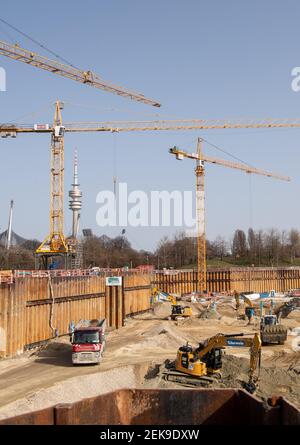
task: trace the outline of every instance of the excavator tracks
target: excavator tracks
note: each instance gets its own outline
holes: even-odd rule
[[[178,383],[184,386],[195,387],[209,387],[214,381],[215,383],[215,378],[206,376],[196,377],[185,375],[182,373],[178,371],[174,370],[170,370],[163,373],[163,379],[171,382]]]

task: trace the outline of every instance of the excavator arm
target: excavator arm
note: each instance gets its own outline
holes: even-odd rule
[[[254,375],[257,368],[260,368],[261,354],[261,340],[259,334],[255,333],[253,338],[245,337],[243,333],[239,334],[227,335],[220,333],[206,340],[200,346],[196,351],[196,357],[200,360],[213,349],[219,348],[234,347],[250,347],[250,352],[249,379],[249,384],[254,384]]]
[[[171,302],[172,305],[176,305],[177,304],[177,300],[173,295],[169,294],[168,297],[168,301]]]
[[[293,310],[300,309],[300,298],[296,297],[291,300],[287,302],[286,302],[276,309],[274,311],[274,315],[276,315],[278,320],[279,320],[282,318],[286,318]]]
[[[236,301],[236,307],[237,309],[240,305],[240,300],[243,299],[245,303],[246,304],[250,307],[253,307],[253,302],[246,296],[236,291],[234,291],[234,297]]]
[[[248,306],[248,307],[252,307],[254,306],[253,303],[247,296],[243,295],[242,294],[242,298],[244,299],[245,304],[249,305]]]

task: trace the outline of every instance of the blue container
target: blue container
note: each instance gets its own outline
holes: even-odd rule
[[[260,293],[260,298],[267,298],[271,295],[270,294],[269,292],[262,292],[264,293]]]

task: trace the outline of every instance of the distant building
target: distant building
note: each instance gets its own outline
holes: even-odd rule
[[[152,273],[155,269],[155,266],[153,265],[146,264],[148,265],[140,265],[136,267],[136,269],[142,272],[148,273]]]

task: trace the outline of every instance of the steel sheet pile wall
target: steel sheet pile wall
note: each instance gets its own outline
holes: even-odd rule
[[[264,402],[243,390],[229,389],[182,389],[173,389],[124,389],[71,403],[58,404],[41,410],[23,414],[15,417],[0,420],[0,425],[165,425],[194,425],[198,427],[202,425],[242,425],[246,427],[250,425],[300,425],[300,411],[285,399],[279,398],[275,401],[275,406],[269,406]]]
[[[258,268],[250,267],[248,268],[231,269],[230,274],[231,289],[239,291],[247,291],[264,292],[272,290],[283,292],[300,287],[300,267],[286,268]]]
[[[207,275],[207,288],[209,292],[221,292],[235,290],[242,292],[250,291],[259,292],[266,292],[274,289],[279,292],[283,292],[291,289],[300,288],[300,267],[286,268],[250,268],[234,268],[226,270],[216,269],[208,270]],[[153,278],[153,284],[162,291],[180,294],[187,293],[197,290],[197,271],[184,271],[172,272],[167,271],[167,273],[156,273]]]
[[[153,282],[154,286],[163,291],[172,293],[181,294],[190,293],[197,290],[197,271],[178,271],[177,273],[173,272],[169,274],[159,273],[154,274]],[[207,272],[207,286],[209,292],[215,292],[230,291],[230,270],[212,270]]]
[[[128,315],[141,312],[149,309],[149,305],[151,290],[151,280],[152,276],[149,274],[145,274],[143,275],[129,275],[124,277],[125,309],[125,314]]]
[[[54,301],[54,305],[52,305],[52,296],[48,278],[34,278],[24,279],[22,284],[18,279],[15,284],[16,289],[21,286],[21,292],[17,292],[19,296],[25,291],[26,296],[26,326],[31,327],[26,332],[25,345],[29,345],[49,338],[55,336],[55,330],[58,335],[67,334],[70,321],[72,320],[76,323],[81,319],[98,318],[105,317],[105,277],[88,277],[84,276],[82,277],[55,277],[51,279],[51,286],[53,291]]]
[[[105,286],[105,276],[94,276],[52,277],[50,287],[48,277],[33,277],[15,278],[13,283],[6,282],[0,285],[0,357],[8,357],[22,351],[26,347],[59,335],[68,333],[69,324],[72,319],[75,323],[81,318],[106,318],[108,325],[116,328],[121,327],[126,316],[144,311],[150,308],[151,285],[161,290],[179,294],[188,293],[196,290],[197,282],[197,272],[189,271],[185,271],[169,274],[159,273],[154,275],[144,274],[124,274],[122,286]],[[272,290],[283,291],[291,289],[300,288],[300,267],[296,268],[247,268],[224,270],[209,270],[207,274],[208,290],[218,292],[234,290],[263,292]]]
[[[123,286],[105,286],[105,276],[52,277],[50,286],[48,277],[37,278],[31,277],[18,278],[11,284],[0,284],[0,357],[10,357],[37,343],[51,338],[57,335],[63,335],[68,333],[70,321],[76,324],[80,319],[107,318],[107,325],[113,327],[122,327],[124,319],[127,315],[149,309],[150,305],[150,276],[141,274],[123,277]]]

